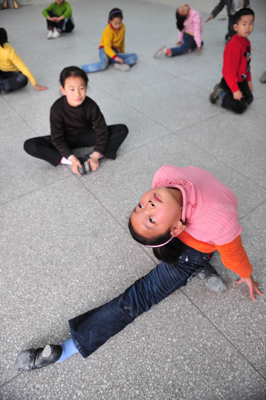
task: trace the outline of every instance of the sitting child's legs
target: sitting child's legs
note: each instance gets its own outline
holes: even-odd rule
[[[223,90],[224,90],[225,94],[223,97],[222,102],[222,107],[231,110],[236,113],[238,114],[242,114],[247,108],[247,102],[245,94],[243,96],[240,100],[235,100],[232,93],[223,77],[220,84],[220,85]]]
[[[117,53],[118,57],[123,59],[124,63],[130,66],[134,65],[137,61],[138,58],[136,54],[134,53],[125,54],[123,53]],[[115,60],[111,60],[112,63],[116,61]]]
[[[109,62],[109,59],[103,48],[102,48],[99,50],[100,62],[91,64],[85,64],[81,66],[85,73],[89,73],[101,71],[105,70],[108,66]]]
[[[183,42],[179,47],[175,47],[170,49],[171,53],[167,51],[166,54],[167,56],[172,57],[184,54],[185,53],[190,49],[193,48],[194,44],[195,44],[194,37],[193,35],[187,34],[185,31],[183,38]]]
[[[37,137],[29,139],[24,142],[24,150],[30,155],[36,158],[38,158],[48,162],[54,166],[55,166],[59,165],[62,158],[62,156],[58,151],[53,145],[51,140],[51,136],[46,136],[42,137]]]
[[[10,71],[11,72],[0,71],[0,90],[2,90],[6,92],[10,92],[16,90],[17,90],[27,85],[28,81],[27,77],[21,73],[20,72],[16,72]]]
[[[71,17],[64,19],[64,24],[62,28],[62,32],[69,33],[73,31],[71,30],[73,30],[75,26],[73,21]]]
[[[117,124],[115,125],[110,125],[108,126],[109,138],[108,143],[105,150],[104,155],[107,158],[114,159],[116,158],[116,154],[119,148],[127,136],[128,132],[128,129],[126,125],[122,124]]]

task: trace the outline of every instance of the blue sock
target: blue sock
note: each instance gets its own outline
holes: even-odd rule
[[[220,90],[220,95],[222,100],[224,98],[225,94],[224,90]]]
[[[62,347],[62,354],[60,358],[56,363],[61,362],[73,355],[77,353],[78,351],[74,344],[73,340],[71,337],[70,339],[65,342],[59,345]]]

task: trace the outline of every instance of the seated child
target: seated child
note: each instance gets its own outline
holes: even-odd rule
[[[102,33],[102,36],[99,48],[99,52],[100,62],[91,64],[85,64],[80,67],[87,73],[89,73],[106,70],[109,64],[110,63],[114,63],[114,67],[119,70],[124,72],[129,71],[130,67],[136,63],[137,59],[137,55],[133,53],[129,54],[125,54],[125,26],[122,22],[123,17],[122,10],[115,8],[110,11],[108,19],[108,24]]]
[[[178,47],[168,48],[164,46],[155,53],[154,58],[157,58],[163,55],[170,57],[181,55],[196,49],[199,55],[203,45],[203,43],[201,40],[201,35],[203,31],[203,27],[202,20],[200,13],[191,8],[187,3],[176,10],[176,23],[177,27],[180,31],[177,46]]]
[[[250,42],[247,37],[252,33],[254,24],[254,12],[249,8],[243,8],[235,14],[235,21],[234,28],[236,33],[229,42],[225,45],[223,67],[222,71],[223,77],[221,82],[215,85],[214,89],[209,98],[210,101],[213,105],[218,99],[222,98],[222,107],[233,111],[239,114],[243,113],[247,108],[247,107],[253,100],[253,88],[251,80],[250,64],[251,48]]]
[[[235,33],[234,26],[234,19],[235,13],[239,11],[241,8],[245,8],[250,6],[250,1],[248,0],[220,0],[220,1],[217,5],[212,11],[210,17],[205,21],[207,22],[212,19],[213,19],[221,12],[225,5],[227,9],[228,19],[228,31],[225,37],[226,42],[227,40],[228,42]]]
[[[47,21],[47,25],[48,31],[47,39],[55,39],[60,37],[62,31],[67,33],[71,32],[74,28],[74,22],[72,16],[72,10],[70,5],[67,1],[63,0],[57,0],[53,3],[52,3],[42,11],[43,14]]]
[[[43,86],[38,85],[34,77],[28,68],[18,55],[15,50],[8,42],[7,33],[4,28],[0,28],[0,92],[4,93],[8,93],[26,86],[29,80],[32,85],[36,91],[46,90],[48,88]]]
[[[94,151],[87,159],[86,163],[89,164],[91,170],[94,171],[99,168],[99,159],[104,156],[111,159],[115,159],[117,150],[125,139],[128,132],[128,128],[122,124],[107,126],[104,118],[97,104],[90,98],[86,96],[88,79],[87,75],[78,67],[73,66],[63,69],[60,75],[61,91],[63,96],[56,101],[51,108],[50,113],[51,136],[37,137],[26,140],[24,144],[25,151],[32,156],[46,161],[55,166],[62,164],[66,164],[70,165],[73,172],[80,175],[78,168],[82,168],[81,162],[73,153],[72,149],[91,146],[95,146]]]

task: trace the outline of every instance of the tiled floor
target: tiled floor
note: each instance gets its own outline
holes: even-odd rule
[[[244,244],[254,267],[254,276],[265,292],[266,199],[265,116],[266,86],[259,82],[259,77],[266,68],[265,26],[256,25],[251,37],[252,47],[252,68],[255,101],[243,115],[235,115],[209,103],[208,96],[215,83],[220,79],[226,22],[217,20],[204,25],[204,46],[201,57],[194,53],[172,59],[153,59],[154,52],[163,44],[173,45],[177,40],[173,7],[141,1],[118,0],[113,4],[106,0],[81,0],[72,2],[76,26],[74,33],[56,40],[46,41],[45,22],[41,14],[42,4],[22,7],[18,10],[0,11],[0,23],[8,32],[9,41],[30,68],[39,83],[48,86],[50,90],[38,93],[30,85],[22,90],[0,97],[1,173],[1,262],[0,400],[97,400],[162,399],[197,400],[264,400],[266,395],[265,296],[253,302],[249,299],[247,287],[235,285],[236,275],[223,267],[219,257],[215,256],[214,264],[228,284],[228,291],[221,295],[210,293],[197,278],[138,319],[85,360],[78,354],[61,364],[30,373],[18,373],[14,367],[15,356],[22,350],[50,343],[59,343],[69,338],[68,319],[113,298],[156,265],[151,253],[131,240],[127,228],[127,218],[143,192],[150,188],[154,172],[163,164],[192,165],[209,170],[234,190],[238,197]],[[97,61],[99,40],[109,11],[114,6],[120,6],[124,12],[126,29],[126,51],[138,53],[139,61],[128,73],[121,73],[111,66],[107,71],[90,75],[89,94],[99,105],[109,124],[122,122],[128,125],[130,134],[122,146],[116,161],[104,161],[97,172],[81,178],[74,176],[68,166],[54,168],[44,162],[29,157],[23,150],[23,143],[27,138],[49,134],[49,108],[59,96],[59,74],[63,67]]]

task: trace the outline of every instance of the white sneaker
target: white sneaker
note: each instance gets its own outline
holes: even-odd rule
[[[164,46],[162,47],[154,54],[154,58],[159,58],[161,56],[165,55],[167,50],[167,48],[168,47]]]
[[[114,68],[116,68],[116,69],[121,71],[126,72],[130,70],[130,66],[128,64],[122,63],[124,64],[116,63],[114,64]]]
[[[49,30],[47,35],[47,39],[52,39],[53,37],[53,31],[51,30]]]
[[[54,30],[52,37],[54,39],[56,39],[60,37],[60,32],[56,30]]]

